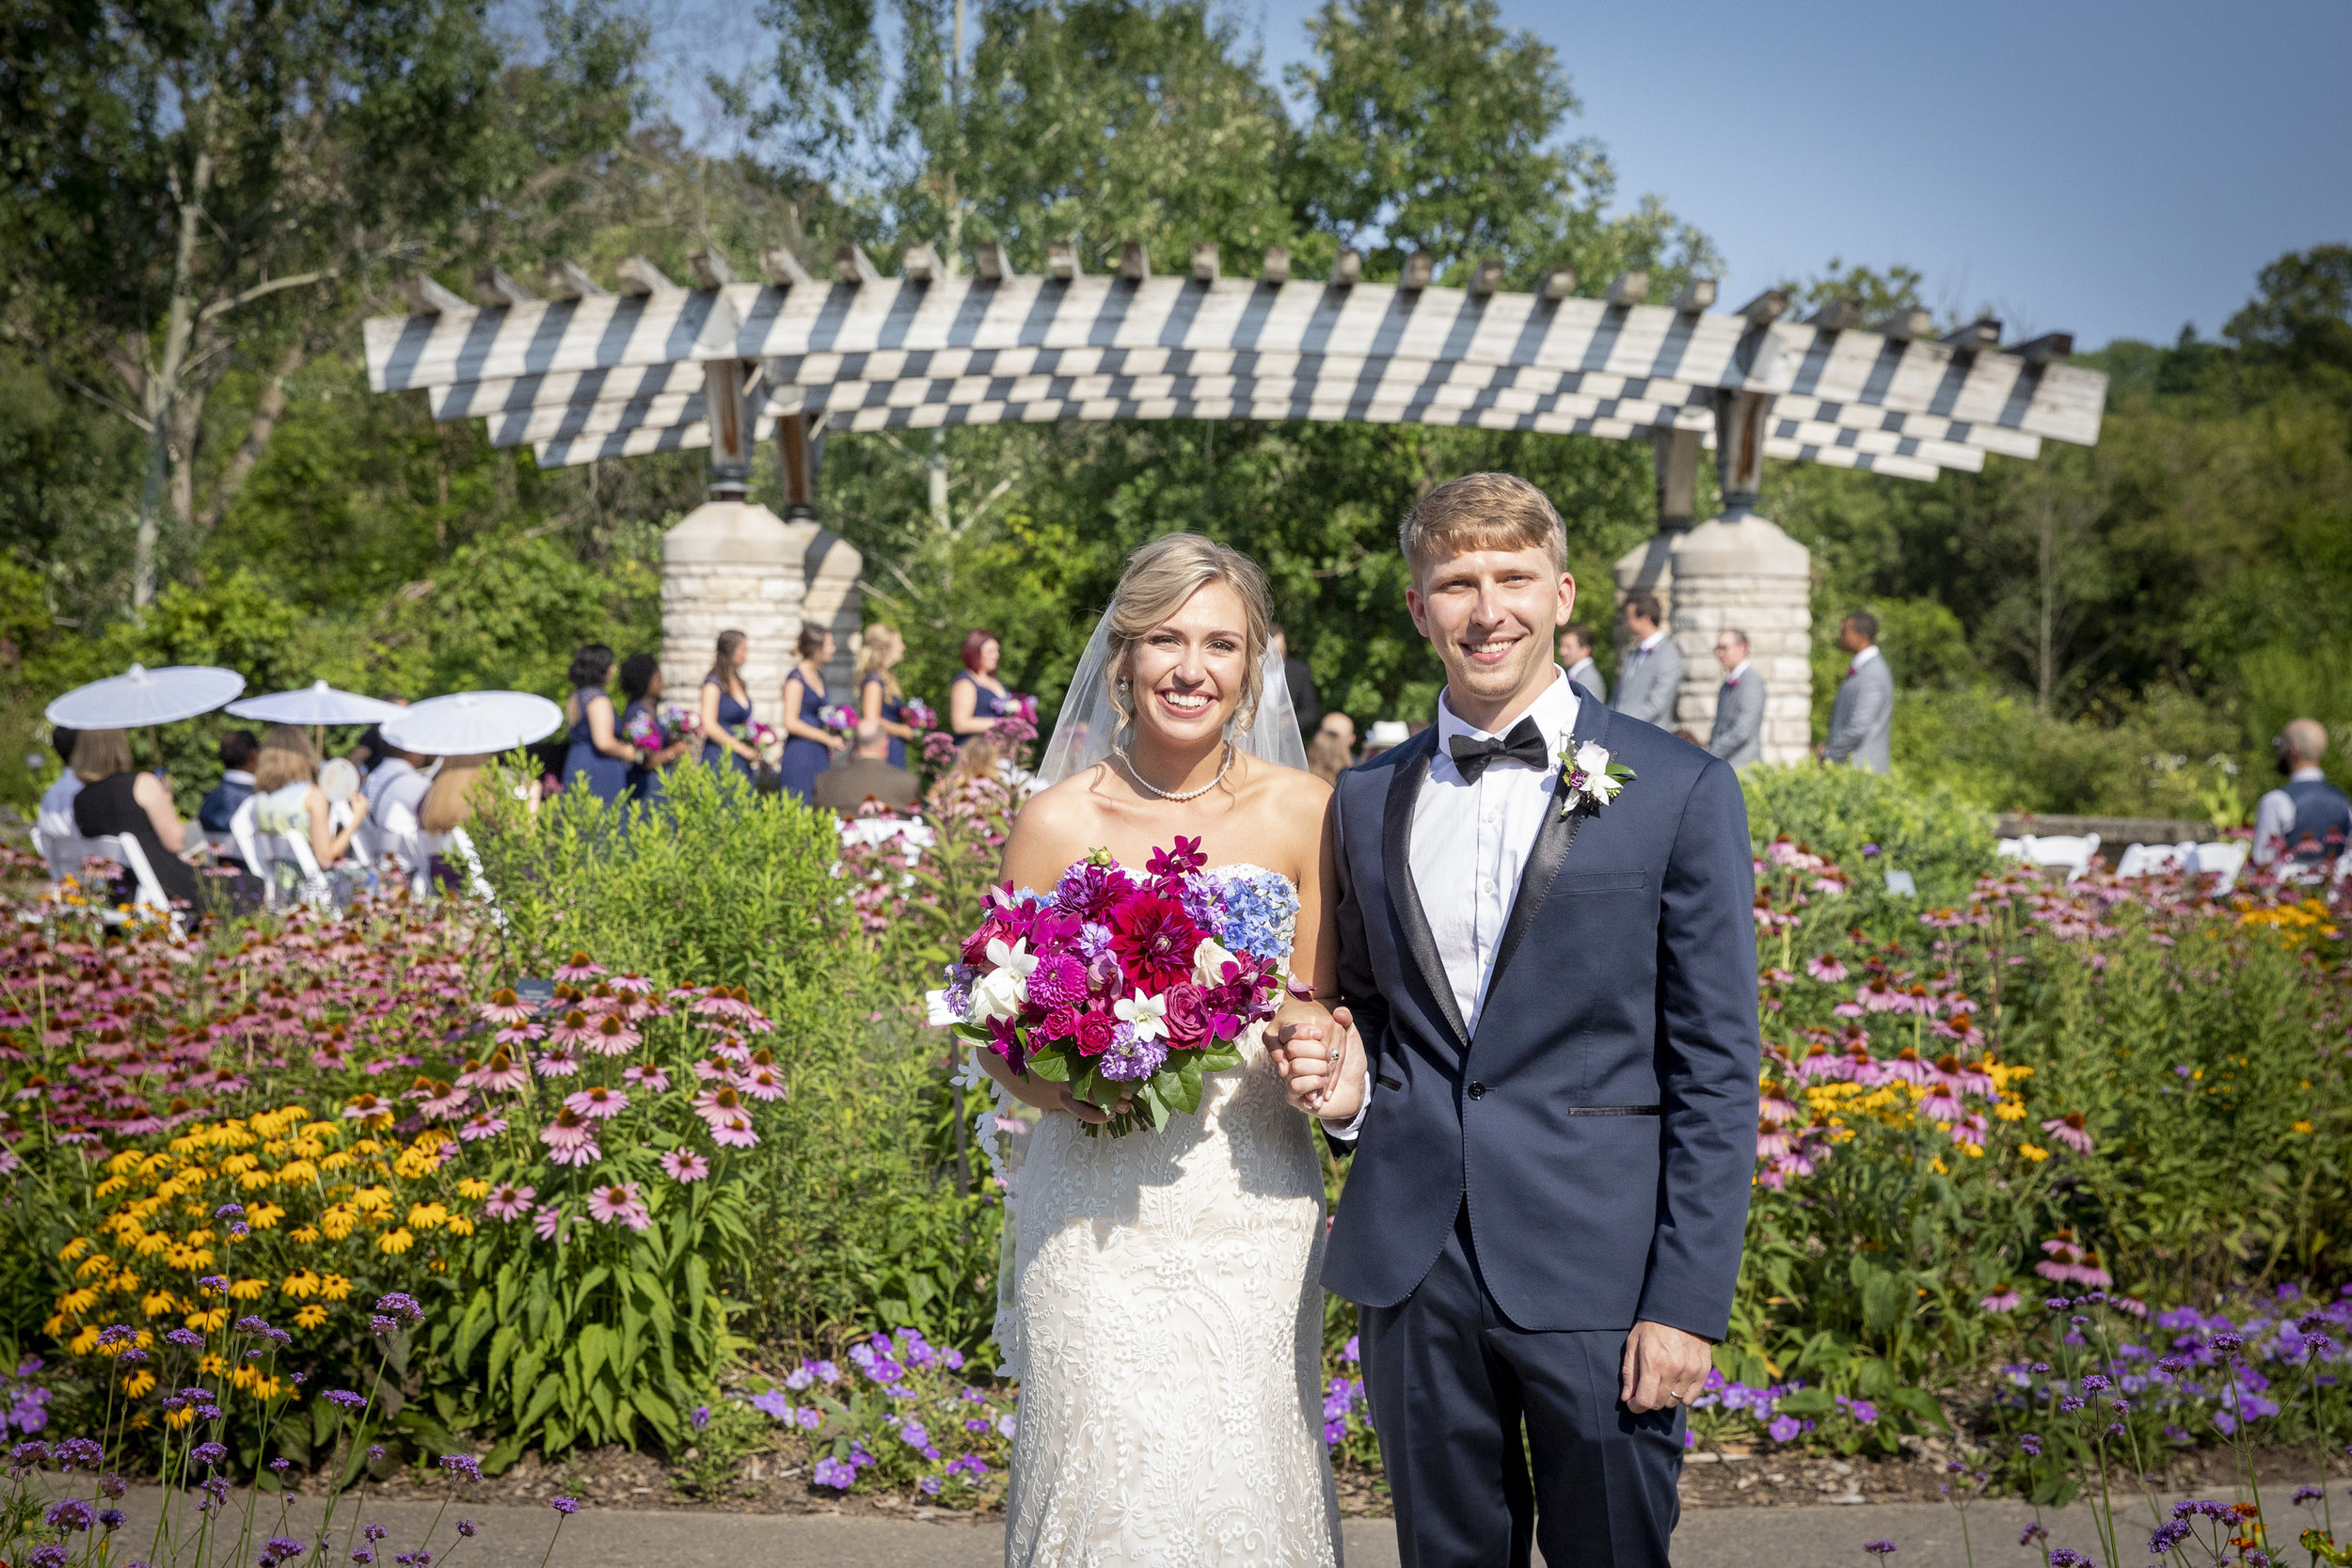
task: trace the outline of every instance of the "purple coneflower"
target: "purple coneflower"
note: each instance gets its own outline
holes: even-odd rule
[[[695,1152],[675,1149],[663,1153],[659,1160],[662,1169],[673,1179],[681,1183],[691,1183],[707,1179],[709,1173],[708,1164],[703,1156]]]
[[[534,1208],[535,1187],[507,1183],[496,1189],[485,1204],[485,1212],[493,1218],[511,1223],[532,1212]]]
[[[2090,1154],[2093,1148],[2093,1139],[2087,1130],[2084,1117],[2079,1113],[2070,1112],[2061,1117],[2043,1121],[2040,1126],[2057,1141],[2062,1143],[2081,1154]]]
[[[1979,1304],[1981,1310],[1993,1313],[2006,1313],[2015,1310],[2022,1306],[2022,1297],[2012,1289],[2004,1287],[1982,1298]]]
[[[592,1085],[565,1097],[564,1107],[590,1119],[608,1119],[618,1115],[628,1106],[629,1101],[626,1092],[601,1085]]]
[[[532,1006],[521,1002],[511,989],[502,988],[492,992],[489,998],[476,1009],[478,1016],[488,1022],[505,1025],[523,1023],[532,1016]]]
[[[594,962],[585,951],[575,951],[567,961],[554,970],[553,976],[558,981],[568,983],[579,983],[596,979],[606,973],[604,967]]]
[[[631,1086],[644,1092],[655,1094],[665,1092],[670,1085],[666,1071],[658,1065],[642,1064],[623,1069],[623,1080]]]
[[[723,1120],[742,1118],[745,1104],[740,1094],[730,1083],[723,1083],[696,1095],[692,1102],[695,1113],[714,1127]]]
[[[591,1033],[588,1042],[589,1049],[608,1057],[625,1054],[642,1043],[642,1037],[621,1018],[608,1014],[597,1021]]]
[[[548,1040],[553,1047],[564,1050],[587,1046],[596,1036],[587,1015],[582,1010],[575,1008],[566,1012],[561,1021],[549,1031]]]
[[[600,1159],[602,1154],[596,1145],[594,1128],[579,1113],[566,1106],[540,1129],[539,1137],[549,1147],[553,1160],[560,1164],[586,1164]]]
[[[506,1119],[485,1111],[471,1117],[458,1128],[457,1135],[462,1141],[470,1142],[494,1137],[508,1130]]]
[[[602,1224],[622,1223],[634,1231],[643,1231],[650,1226],[650,1213],[634,1183],[621,1182],[597,1187],[591,1191],[588,1200],[588,1211],[592,1218]]]
[[[759,1141],[757,1134],[753,1131],[748,1117],[739,1113],[723,1120],[709,1119],[708,1123],[713,1141],[723,1148],[755,1148]]]
[[[536,1060],[535,1069],[541,1077],[567,1077],[577,1075],[580,1062],[567,1047],[558,1046],[542,1053]]]
[[[756,1101],[772,1101],[786,1098],[788,1091],[785,1083],[771,1068],[755,1067],[736,1075],[735,1085]]]

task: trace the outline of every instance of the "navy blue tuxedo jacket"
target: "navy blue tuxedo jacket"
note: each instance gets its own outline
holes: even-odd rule
[[[1499,1307],[1522,1330],[1622,1330],[1647,1319],[1720,1340],[1726,1333],[1755,1164],[1759,1053],[1751,848],[1742,797],[1732,768],[1703,750],[1581,697],[1574,735],[1601,742],[1638,775],[1605,808],[1547,813],[1503,932],[1475,1038],[1465,1030],[1407,863],[1412,811],[1436,746],[1436,727],[1342,776],[1338,786],[1340,990],[1368,1047],[1375,1085],[1332,1232],[1322,1279],[1335,1293],[1370,1307],[1392,1307],[1417,1289],[1466,1202],[1480,1270]]]

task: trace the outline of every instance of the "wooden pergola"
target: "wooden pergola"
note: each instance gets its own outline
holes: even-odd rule
[[[1329,279],[1293,278],[1287,251],[1268,249],[1260,277],[1221,277],[1216,245],[1197,244],[1185,276],[1152,275],[1142,244],[1127,241],[1116,274],[1086,274],[1073,245],[1052,245],[1045,276],[1016,275],[998,245],[978,245],[971,273],[953,271],[929,245],[910,246],[892,278],[855,245],[840,246],[828,280],[781,248],[766,253],[764,281],[740,281],[715,251],[694,255],[692,287],[672,282],[641,257],[624,260],[609,291],[569,261],[548,262],[543,298],[495,268],[479,273],[473,304],[422,275],[404,284],[414,313],[365,323],[372,388],[425,390],[436,420],[482,419],[494,446],[530,445],[543,467],[707,448],[713,499],[743,496],[756,442],[778,440],[790,512],[812,513],[822,434],[1073,420],[1255,419],[1411,423],[1649,439],[1657,455],[1661,528],[1688,527],[1700,451],[1715,448],[1727,510],[1752,505],[1766,456],[1929,481],[1945,469],[1979,470],[1988,452],[2033,460],[2044,439],[2090,445],[2098,439],[2106,377],[2065,363],[2072,337],[2058,332],[2003,349],[1994,320],[1937,336],[1925,310],[1867,324],[1847,300],[1795,321],[1786,293],[1770,290],[1735,311],[1715,311],[1716,285],[1703,279],[1653,305],[1645,273],[1619,276],[1598,298],[1577,296],[1574,274],[1554,268],[1532,293],[1502,291],[1500,260],[1476,261],[1467,288],[1435,287],[1433,258],[1415,254],[1397,283],[1362,282],[1359,253],[1343,249]]]

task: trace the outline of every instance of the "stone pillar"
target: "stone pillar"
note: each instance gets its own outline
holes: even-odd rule
[[[1808,753],[1810,737],[1809,552],[1774,524],[1751,511],[1719,516],[1676,538],[1671,569],[1677,589],[1671,626],[1684,660],[1685,676],[1677,704],[1677,722],[1704,740],[1711,729],[1723,671],[1712,654],[1717,632],[1729,626],[1748,634],[1752,667],[1768,684],[1763,762],[1798,761]]]
[[[664,681],[673,701],[690,702],[714,660],[717,635],[729,628],[745,631],[752,648],[743,675],[760,719],[774,723],[785,676],[795,658],[795,641],[803,624],[812,619],[834,629],[836,659],[827,670],[828,689],[846,701],[863,608],[857,583],[863,562],[855,549],[811,520],[787,524],[762,505],[714,499],[696,509],[663,536],[662,610]]]
[[[1810,752],[1810,552],[1753,509],[1761,477],[1762,445],[1772,401],[1769,394],[1737,391],[1717,394],[1717,463],[1724,513],[1673,541],[1670,568],[1676,590],[1670,625],[1685,662],[1685,678],[1677,702],[1677,722],[1704,738],[1711,729],[1722,672],[1711,652],[1717,631],[1732,626],[1748,633],[1750,662],[1769,686],[1762,760],[1769,764],[1799,760]]]

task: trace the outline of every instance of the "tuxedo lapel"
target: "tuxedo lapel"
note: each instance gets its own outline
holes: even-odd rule
[[[1485,992],[1492,997],[1517,950],[1534,921],[1589,812],[1581,809],[1562,814],[1556,793],[1522,870],[1519,885],[1497,951],[1494,966]],[[1592,739],[1605,743],[1610,711],[1585,695],[1580,697],[1570,745]]]
[[[1409,855],[1414,807],[1428,772],[1437,731],[1429,729],[1430,744],[1413,746],[1411,753],[1393,769],[1384,809],[1382,850],[1384,876],[1391,903],[1411,958],[1438,1010],[1465,1053],[1470,1045],[1469,1035],[1438,950],[1411,870]]]

